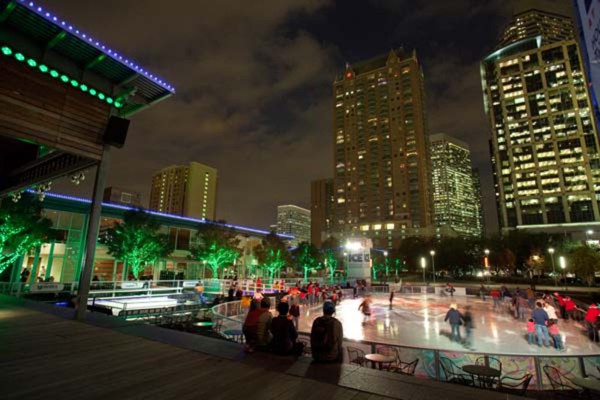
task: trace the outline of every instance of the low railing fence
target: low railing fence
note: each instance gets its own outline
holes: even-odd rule
[[[502,362],[502,377],[520,378],[528,373],[534,375],[529,385],[532,390],[552,390],[551,384],[542,368],[547,365],[557,368],[567,379],[577,377],[595,376],[600,379],[600,372],[597,368],[600,364],[600,354],[587,356],[553,355],[546,356],[515,354],[500,354],[483,352],[459,351],[427,348],[399,345],[395,345],[373,341],[349,339],[345,338],[343,343],[344,347],[344,363],[350,363],[347,348],[356,349],[365,353],[384,353],[389,352],[393,354],[397,351],[403,362],[411,362],[416,359],[420,359],[414,372],[416,377],[445,381],[451,379],[445,376],[440,361],[441,357],[449,359],[459,368],[466,365],[476,364],[478,359],[483,357],[488,364],[491,360]],[[244,318],[247,312],[248,307],[242,307],[241,302],[230,302],[213,307],[213,320],[220,330],[241,330]],[[306,341],[310,340],[308,333],[300,331],[299,335]]]

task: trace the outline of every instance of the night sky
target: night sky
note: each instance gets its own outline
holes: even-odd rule
[[[142,192],[146,206],[152,173],[166,166],[197,161],[218,169],[219,183],[217,217],[233,223],[265,228],[276,221],[276,205],[292,203],[309,208],[311,180],[333,175],[332,102],[332,81],[346,63],[372,57],[400,46],[416,50],[424,69],[430,133],[444,132],[466,141],[471,145],[474,166],[481,169],[488,232],[497,228],[488,142],[490,128],[483,110],[478,62],[493,49],[499,34],[514,10],[509,1],[503,0],[254,0],[220,1],[108,0],[98,1],[48,0],[41,3],[55,13],[173,84],[178,89],[175,96],[133,117],[126,148],[113,151],[108,184]],[[91,196],[91,187],[89,178],[80,188],[62,181],[54,185],[54,191]],[[533,4],[541,4],[556,11],[571,12],[571,0],[538,0]],[[527,6],[526,1],[517,1],[517,10]]]

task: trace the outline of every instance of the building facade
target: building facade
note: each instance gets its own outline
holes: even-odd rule
[[[506,29],[496,50],[482,61],[481,70],[485,109],[493,132],[490,144],[498,214],[501,229],[537,229],[567,231],[588,229],[600,221],[598,202],[600,198],[600,163],[597,130],[580,48],[575,36],[573,21],[567,17],[538,10],[530,10],[516,15]]]
[[[142,195],[138,192],[129,190],[116,187],[108,187],[104,190],[103,201],[108,203],[126,205],[124,206],[142,207]]]
[[[155,211],[201,219],[216,220],[217,182],[217,170],[201,163],[192,162],[187,166],[169,166],[155,173],[152,179],[149,208]]]
[[[323,241],[333,234],[333,221],[334,217],[333,213],[334,199],[333,179],[319,179],[311,182],[311,243],[320,248]]]
[[[28,283],[34,283],[38,277],[48,281],[67,283],[79,281],[85,246],[85,234],[89,220],[90,200],[77,198],[52,193],[48,193],[43,203],[43,214],[52,221],[52,226],[56,233],[56,237],[53,241],[46,243],[23,257],[18,263],[18,268],[14,268],[11,278],[13,282],[19,281],[19,274],[24,267],[31,270]],[[140,274],[144,279],[161,280],[183,279],[192,280],[212,277],[209,269],[203,263],[191,259],[189,250],[196,242],[197,228],[204,220],[150,212],[152,219],[160,223],[162,232],[168,235],[174,250],[171,255],[149,266]],[[269,232],[253,228],[227,224],[235,230],[240,241],[240,256],[232,267],[240,277],[261,274],[260,269],[253,254],[253,250]],[[101,281],[121,281],[130,278],[128,269],[124,262],[113,257],[108,252],[106,246],[99,242],[96,247],[93,275]],[[100,232],[107,230],[122,220],[124,213],[135,208],[116,204],[103,203]],[[286,241],[294,238],[289,235],[278,235]]]
[[[343,76],[336,79],[333,85],[334,105],[334,184],[335,210],[334,229],[342,238],[361,235],[372,238],[375,247],[390,248],[397,245],[402,238],[413,235],[432,235],[432,207],[430,187],[430,160],[425,109],[424,80],[421,68],[415,52],[407,53],[401,48],[372,59],[347,66]]]
[[[481,236],[480,206],[473,177],[469,147],[467,143],[440,132],[429,137],[431,147],[432,183],[434,217],[437,236],[471,236],[476,237]]]
[[[478,206],[478,213],[479,213],[478,217],[482,235],[486,235],[486,227],[484,210],[483,203],[484,205],[483,199],[481,181],[481,176],[478,168],[472,168],[472,176],[475,193],[476,198],[476,202]]]
[[[290,241],[290,246],[295,247],[302,242],[310,242],[311,222],[311,211],[295,205],[281,205],[277,207],[277,234],[283,234],[292,235],[296,238]]]

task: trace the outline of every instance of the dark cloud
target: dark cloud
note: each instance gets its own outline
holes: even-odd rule
[[[485,172],[483,179],[487,218],[495,218],[487,142],[490,128],[483,110],[478,61],[492,49],[501,27],[507,23],[513,8],[504,0],[413,1],[409,0],[287,0],[219,1],[107,0],[101,1],[47,0],[48,7],[86,31],[131,57],[176,86],[176,96],[134,117],[125,149],[113,153],[109,184],[140,190],[147,200],[151,175],[156,170],[168,165],[197,161],[214,166],[219,172],[218,217],[237,223],[265,227],[275,222],[276,204],[291,203],[308,206],[310,180],[332,176],[332,79],[345,62],[371,57],[400,45],[417,50],[425,71],[430,132],[444,131],[471,143],[475,164]]]

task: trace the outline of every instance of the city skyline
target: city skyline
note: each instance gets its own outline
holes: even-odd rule
[[[489,130],[482,107],[478,62],[495,42],[512,14],[512,8],[498,1],[473,8],[469,1],[456,2],[450,9],[444,2],[415,5],[367,2],[360,11],[348,3],[303,1],[238,10],[227,7],[199,7],[210,16],[192,24],[181,23],[180,18],[195,18],[193,12],[186,16],[179,10],[161,10],[160,3],[148,2],[144,9],[136,10],[139,21],[148,21],[160,14],[164,29],[143,39],[131,33],[137,30],[135,21],[120,19],[130,5],[108,1],[101,5],[68,3],[50,0],[45,3],[60,15],[72,15],[87,32],[103,37],[141,62],[150,62],[165,72],[163,76],[181,90],[173,101],[155,106],[156,112],[133,119],[126,149],[114,153],[108,184],[143,192],[144,199],[149,199],[147,182],[153,171],[171,164],[182,164],[198,158],[220,170],[219,217],[238,223],[267,227],[272,218],[270,212],[276,204],[291,203],[309,207],[310,181],[330,176],[331,141],[327,134],[331,126],[331,81],[345,63],[369,58],[401,45],[417,49],[425,71],[430,131],[445,131],[473,144],[474,166],[481,170],[486,214],[491,230],[495,230],[495,210],[486,137]],[[80,195],[90,195],[88,182],[76,188],[64,183],[55,185],[55,190]],[[244,21],[241,30],[217,34],[222,24],[234,24]],[[350,21],[357,15],[365,18],[365,27],[356,31]],[[243,203],[238,200],[243,193],[252,193]],[[190,42],[196,33],[207,39]],[[368,42],[366,31],[379,36]],[[229,83],[221,92],[216,91],[224,81]],[[106,30],[108,22],[103,16],[109,16],[112,29]],[[108,11],[95,14],[94,6]],[[263,54],[272,54],[268,60],[261,59]],[[559,2],[547,1],[551,7]]]

